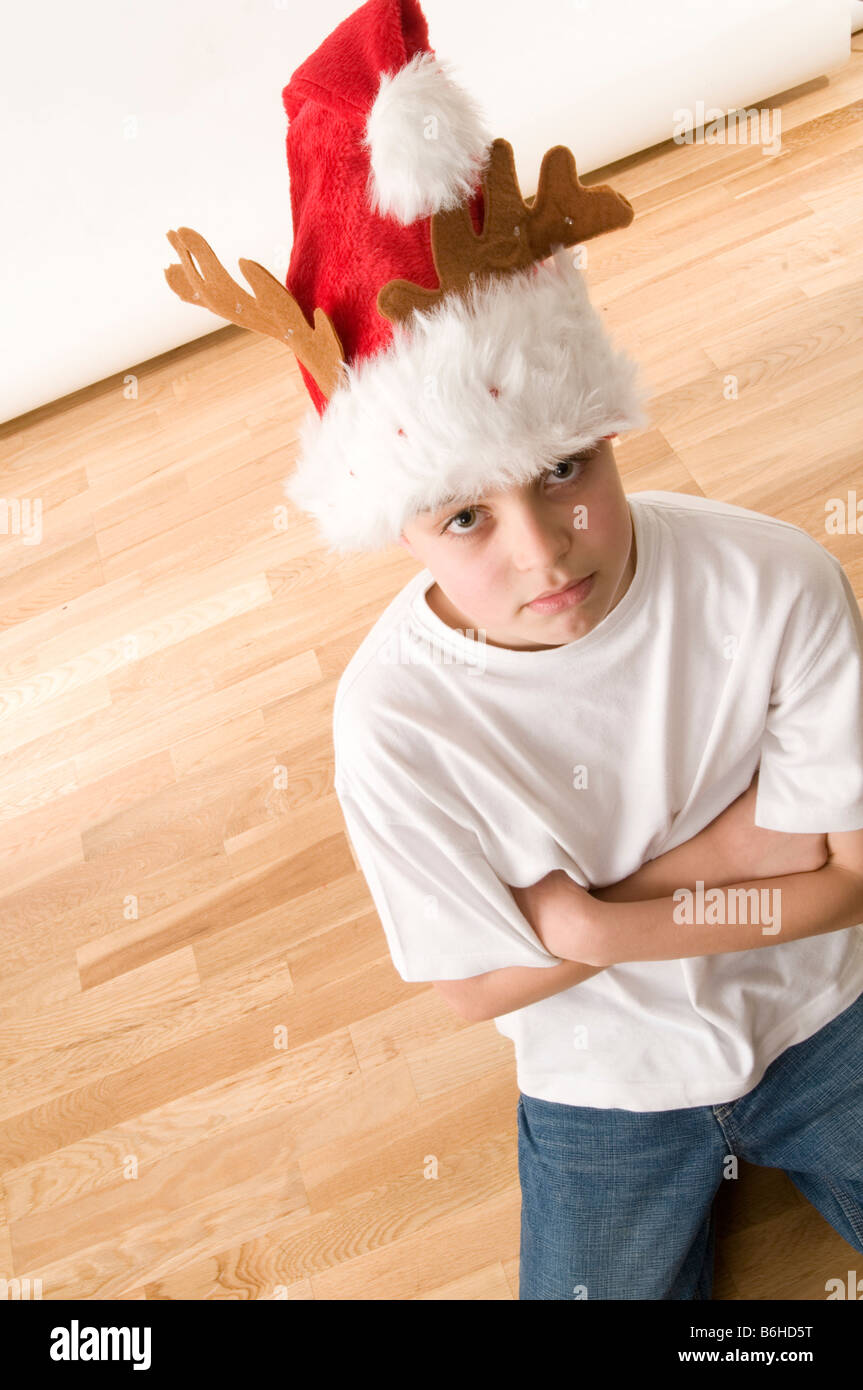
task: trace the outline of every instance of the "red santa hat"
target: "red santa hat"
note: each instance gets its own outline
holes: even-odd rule
[[[301,424],[298,465],[283,487],[287,496],[315,520],[331,551],[377,550],[397,542],[405,523],[418,513],[528,482],[563,458],[609,435],[646,424],[636,362],[613,347],[568,248],[633,221],[632,205],[608,186],[583,187],[570,149],[556,145],[544,155],[535,196],[522,199],[509,142],[491,137],[478,106],[429,47],[427,22],[417,0],[366,0],[297,69],[283,91],[294,240],[285,287],[256,262],[239,260],[254,297],[230,279],[203,238],[186,227],[167,234],[182,262],[164,271],[176,294],[291,345],[315,408]]]

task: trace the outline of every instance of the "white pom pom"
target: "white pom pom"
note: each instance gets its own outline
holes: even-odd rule
[[[449,68],[429,52],[419,52],[395,75],[384,73],[367,121],[364,142],[370,151],[370,169],[367,192],[373,211],[394,216],[405,226],[434,212],[453,208],[468,200],[475,192],[490,151],[492,136],[485,126],[481,110],[469,93],[452,80]]]

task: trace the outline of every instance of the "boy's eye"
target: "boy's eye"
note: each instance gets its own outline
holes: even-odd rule
[[[593,447],[568,456],[549,469],[546,476],[558,483],[565,484],[580,480],[585,466],[597,454],[597,448]],[[453,525],[478,510],[478,507],[467,507],[450,517],[441,529],[441,534],[459,534],[466,535],[473,534],[480,528]],[[567,475],[563,475],[556,470],[567,469],[574,470]]]
[[[578,476],[584,471],[584,466],[597,454],[598,450],[597,445],[573,454],[556,464],[551,471],[553,475],[556,469],[563,468],[570,466],[581,465]],[[563,481],[570,481],[572,477],[566,477],[561,479]],[[560,480],[561,474],[556,475]]]
[[[551,471],[551,476],[557,480],[564,481],[569,481],[573,475],[572,473],[565,476],[556,470],[569,468],[574,470],[579,464],[585,461],[580,455],[572,455],[556,464]]]
[[[455,515],[442,527],[441,534],[452,534],[453,524],[461,519],[469,516],[471,512],[476,512],[476,508],[472,507],[463,510]],[[456,527],[455,531],[464,531],[464,527]]]

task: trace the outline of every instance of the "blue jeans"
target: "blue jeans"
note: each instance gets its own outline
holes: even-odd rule
[[[799,1190],[854,1249],[863,1253],[863,993],[855,1002],[811,1037],[786,1049],[767,1069],[759,1083],[744,1096],[724,1104],[648,1112],[565,1105],[521,1094],[518,1104],[518,1165],[522,1196],[519,1299],[668,1300],[708,1299],[712,1297],[714,1245],[713,1200],[723,1179],[723,1164],[732,1153],[758,1166],[784,1169]]]

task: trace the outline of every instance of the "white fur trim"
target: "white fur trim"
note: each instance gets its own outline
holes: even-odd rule
[[[451,292],[430,311],[415,310],[406,324],[395,323],[392,343],[377,355],[346,366],[346,379],[334,392],[320,418],[313,409],[300,424],[300,464],[283,485],[285,494],[302,510],[314,516],[331,550],[379,550],[397,542],[405,522],[420,511],[436,509],[450,496],[478,498],[496,489],[528,482],[557,461],[607,435],[645,426],[645,392],[638,380],[638,363],[613,347],[570,252],[560,246],[549,259],[515,274],[477,283],[466,298]]]
[[[428,52],[419,52],[395,75],[384,73],[368,118],[363,142],[370,150],[370,168],[367,193],[372,210],[393,216],[405,226],[436,211],[457,207],[476,192],[483,168],[489,156],[492,137],[484,125],[482,112],[470,94],[451,79],[449,67]]]

